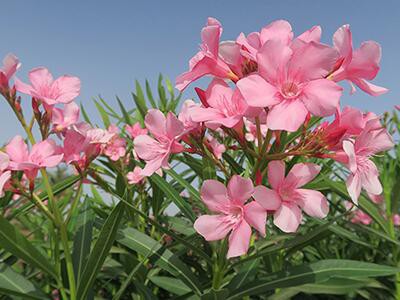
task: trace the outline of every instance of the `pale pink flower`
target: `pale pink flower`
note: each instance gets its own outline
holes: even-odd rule
[[[12,54],[8,54],[3,60],[3,65],[0,69],[0,90],[7,89],[9,86],[9,81],[14,75],[20,66],[21,65],[18,58],[14,55]]]
[[[80,108],[79,107],[75,102],[71,102],[71,103],[66,104],[63,109],[58,108],[54,108],[52,111],[52,116],[53,130],[56,132],[62,132],[69,127],[75,124],[79,121]]]
[[[291,44],[294,36],[291,25],[287,21],[283,20],[278,20],[273,22],[262,28],[260,32],[253,32],[247,35],[247,38],[242,32],[236,40],[236,43],[241,46],[241,54],[245,57],[255,62],[258,61],[256,57],[258,52],[267,41],[272,40],[280,40],[283,44],[287,45]],[[298,36],[294,42],[296,44],[298,40],[306,42],[314,41],[315,42],[319,42],[321,37],[321,30],[320,26],[315,26]]]
[[[140,135],[145,135],[149,132],[148,131],[146,128],[142,128],[139,122],[134,123],[136,124],[130,125],[126,125],[125,128],[126,132],[128,132],[132,139],[133,139]]]
[[[257,53],[258,72],[250,75],[238,81],[237,85],[248,105],[255,107],[268,107],[270,110],[267,116],[267,127],[273,130],[279,130],[296,131],[305,120],[309,112],[316,116],[328,116],[334,114],[339,104],[342,88],[334,82],[325,78],[333,68],[337,56],[336,51],[328,46],[313,41],[307,42],[297,39],[295,44],[288,45],[277,38],[267,41]]]
[[[373,84],[367,81],[375,78],[380,68],[379,65],[381,57],[381,48],[379,44],[373,41],[366,41],[361,44],[360,48],[353,50],[352,40],[352,36],[349,25],[344,25],[335,32],[333,39],[334,48],[339,52],[339,57],[336,63],[336,70],[329,76],[336,82],[344,80],[348,80],[352,87],[351,93],[355,92],[354,84],[367,93],[374,96],[378,96],[387,92],[387,89]]]
[[[122,157],[124,157],[126,153],[126,142],[123,138],[116,136],[109,142],[108,142],[103,151],[104,155],[108,156],[112,161],[116,161]]]
[[[222,27],[219,21],[213,18],[208,18],[207,25],[202,29],[201,34],[202,42],[200,46],[200,51],[189,61],[189,71],[184,73],[177,77],[176,82],[176,88],[182,91],[187,85],[205,75],[211,75],[222,78],[229,78],[237,80],[237,76],[232,72],[227,62],[223,58],[223,53],[220,53],[220,37],[222,33]],[[231,48],[230,43],[226,47]]]
[[[104,145],[108,143],[114,138],[116,134],[115,133],[108,130],[103,129],[99,128],[93,128],[86,131],[86,136],[91,144],[104,144]]]
[[[193,121],[191,114],[191,109],[196,108],[194,107],[199,107],[200,105],[195,103],[193,100],[189,99],[185,100],[183,104],[180,112],[178,116],[179,121],[183,122],[185,132],[189,132],[196,131],[200,129],[200,123],[198,122]]]
[[[336,153],[335,159],[346,165],[351,172],[347,179],[346,184],[349,194],[353,202],[357,204],[360,193],[362,188],[372,195],[378,195],[382,193],[382,187],[379,178],[379,172],[376,166],[370,158],[375,154],[390,149],[394,146],[392,139],[385,128],[381,128],[377,129],[374,127],[376,123],[375,120],[370,120],[366,125],[365,129],[361,133],[355,140],[347,140],[343,141],[343,150]]]
[[[393,224],[396,226],[400,226],[400,214],[394,214],[393,217]]]
[[[372,223],[372,218],[366,213],[359,209],[358,209],[354,211],[351,218],[351,222],[354,223],[359,224],[368,225]]]
[[[128,183],[132,185],[135,184],[141,183],[145,177],[146,176],[141,175],[142,169],[138,166],[136,166],[133,171],[129,172],[128,173],[127,175]]]
[[[204,181],[201,191],[201,198],[210,211],[218,214],[210,215],[202,215],[194,222],[194,229],[208,241],[214,241],[224,239],[229,233],[229,247],[227,255],[228,258],[239,256],[247,253],[251,235],[251,226],[258,230],[261,235],[265,236],[265,229],[267,213],[257,202],[253,201],[245,204],[248,199],[250,199],[254,191],[253,182],[249,179],[245,179],[235,174],[230,180],[227,189],[221,182],[214,180],[208,180]]]
[[[204,122],[207,127],[214,130],[220,127],[221,125],[230,128],[234,127],[241,122],[248,108],[248,106],[241,95],[238,89],[233,90],[221,79],[214,79],[207,88],[206,93],[206,100],[209,107],[194,107],[190,110],[190,114],[193,121],[198,122]]]
[[[257,132],[257,128],[256,124],[249,119],[245,117],[244,121],[245,127],[247,132],[246,132],[245,136],[246,140],[250,142],[254,142],[257,147],[258,145]],[[268,126],[267,128],[266,124],[260,124],[260,128],[262,137],[265,137],[268,130]]]
[[[4,188],[5,186],[8,182],[11,177],[11,171],[9,170],[8,169],[10,161],[10,160],[9,156],[5,153],[1,151],[0,152],[0,197],[3,197],[4,195]]]
[[[28,151],[28,147],[27,145],[21,136],[15,136],[6,147],[6,152],[10,158],[9,169],[14,170],[24,171],[28,178],[31,180],[35,178],[39,169],[49,167],[55,167],[63,160],[63,154],[60,154],[60,149],[53,140],[48,139],[40,142],[33,145],[31,151]]]
[[[211,147],[212,151],[214,155],[217,159],[221,159],[222,158],[222,154],[226,151],[226,148],[224,144],[220,144],[217,139],[211,136],[207,137],[207,138]]]
[[[26,84],[16,78],[15,80],[15,84],[17,91],[29,95],[34,98],[41,100],[48,105],[53,105],[58,103],[62,103],[64,104],[72,102],[79,94],[81,84],[79,78],[66,75],[59,77],[55,81],[47,68],[35,68],[29,72],[29,78],[31,85]]]
[[[161,111],[154,109],[150,109],[145,118],[145,123],[146,127],[153,136],[153,138],[147,135],[139,135],[134,140],[134,148],[139,158],[143,159],[147,163],[141,174],[144,176],[151,176],[156,171],[161,168],[169,168],[169,164],[168,161],[170,154],[179,153],[183,151],[184,147],[178,142],[183,132],[184,128],[183,124],[176,117],[173,113],[169,112],[166,118]]]
[[[274,215],[274,224],[284,232],[296,232],[302,220],[302,209],[308,216],[319,218],[323,218],[327,216],[329,209],[328,203],[324,195],[318,191],[300,188],[315,178],[320,171],[320,167],[312,163],[301,163],[295,164],[288,174],[285,179],[285,163],[282,161],[271,161],[268,165],[268,181],[272,189],[260,185],[256,187],[253,197],[263,207],[268,210],[275,210]]]

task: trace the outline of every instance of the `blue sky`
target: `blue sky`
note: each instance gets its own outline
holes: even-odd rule
[[[323,29],[323,41],[330,43],[333,32],[340,26],[347,23],[351,25],[355,46],[365,40],[375,40],[382,45],[383,53],[380,73],[374,82],[390,89],[389,93],[377,98],[371,97],[360,91],[352,96],[348,96],[348,86],[341,105],[352,105],[365,110],[370,110],[380,113],[400,103],[400,90],[398,73],[400,69],[400,1],[316,1],[284,1],[219,1],[215,0],[189,1],[48,1],[41,0],[31,1],[2,1],[2,8],[0,32],[1,40],[0,57],[12,51],[19,57],[22,63],[18,76],[25,81],[27,72],[34,67],[47,66],[56,77],[63,74],[71,74],[80,77],[82,81],[82,92],[79,100],[87,107],[90,114],[95,114],[91,98],[100,94],[111,104],[115,104],[115,95],[119,96],[128,106],[132,105],[130,94],[135,79],[155,81],[160,72],[174,80],[176,76],[187,69],[188,60],[197,50],[200,39],[200,31],[209,15],[215,17],[221,21],[224,27],[223,39],[234,39],[242,31],[246,33],[257,30],[275,19],[285,19],[292,23],[296,35],[318,23]],[[0,104],[1,115],[0,124],[0,137],[3,142],[20,132],[10,111],[2,100]],[[188,97],[193,95],[193,84],[184,95]],[[30,99],[24,98],[27,103]]]

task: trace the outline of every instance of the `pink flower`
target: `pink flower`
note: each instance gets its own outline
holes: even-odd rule
[[[354,140],[347,140],[343,141],[343,150],[338,152],[335,159],[347,166],[351,172],[346,182],[347,189],[352,200],[356,205],[362,188],[372,195],[378,195],[382,193],[382,187],[379,178],[379,172],[376,166],[370,158],[375,154],[389,149],[393,147],[393,143],[392,139],[385,128],[374,128],[375,120],[370,120],[360,135]]]
[[[196,108],[194,107],[199,107],[200,105],[195,103],[193,100],[187,99],[189,100],[185,100],[183,104],[180,112],[178,116],[179,121],[183,122],[185,132],[194,132],[200,129],[200,123],[198,122],[193,121],[193,120],[191,116],[191,109]]]
[[[134,185],[132,184],[137,184],[142,182],[144,178],[145,177],[141,175],[142,169],[138,166],[136,166],[133,171],[129,172],[128,173],[127,175],[128,183]]]
[[[256,186],[253,197],[258,203],[266,209],[271,210],[276,210],[274,213],[274,224],[284,232],[296,232],[302,220],[302,210],[310,216],[318,218],[325,218],[329,210],[328,203],[324,195],[318,191],[300,188],[315,178],[321,170],[318,165],[310,163],[301,163],[295,164],[285,179],[285,163],[282,161],[271,161],[268,165],[268,180],[272,189],[262,186]]]
[[[393,217],[393,224],[396,226],[400,226],[400,214],[394,214]]]
[[[273,130],[279,130],[296,131],[305,120],[309,113],[318,116],[328,116],[334,114],[339,104],[342,88],[332,81],[325,78],[333,68],[337,55],[335,50],[325,45],[313,41],[309,42],[298,40],[289,45],[276,38],[266,42],[257,53],[258,72],[250,75],[238,81],[237,85],[248,105],[256,107],[268,107],[270,110],[267,116],[267,127]]]
[[[80,110],[78,105],[76,103],[72,102],[67,104],[66,104],[63,109],[58,108],[54,108],[52,111],[52,116],[53,130],[56,132],[61,132],[63,131],[70,126],[71,126],[77,123],[79,119]]]
[[[222,79],[214,79],[206,90],[206,100],[209,107],[194,107],[190,110],[190,114],[193,121],[198,122],[204,122],[207,127],[214,130],[218,128],[222,125],[229,128],[235,127],[242,119],[248,108],[248,106],[241,95],[238,89],[232,90]]]
[[[228,258],[239,256],[247,253],[251,235],[251,226],[258,230],[265,237],[265,229],[267,213],[257,202],[253,201],[245,204],[248,199],[252,196],[254,189],[252,181],[241,177],[235,174],[230,180],[227,189],[221,182],[214,180],[208,180],[204,181],[201,191],[201,198],[211,212],[218,213],[214,215],[205,215],[201,216],[194,222],[194,229],[208,241],[214,241],[224,239],[229,233],[229,247],[227,255]]]
[[[153,138],[147,135],[139,135],[134,140],[134,148],[139,158],[140,158],[146,161],[146,165],[141,174],[143,176],[151,176],[156,171],[161,168],[169,168],[169,164],[168,161],[170,154],[183,152],[184,148],[179,142],[180,136],[182,135],[184,128],[183,124],[179,121],[173,113],[169,112],[166,118],[161,111],[154,109],[150,109],[145,118],[145,123],[146,127],[153,136]]]
[[[212,151],[214,155],[217,159],[221,159],[222,158],[222,154],[226,151],[226,148],[224,144],[220,144],[216,138],[210,136],[207,138],[209,142],[212,149]]]
[[[379,65],[381,57],[381,48],[379,44],[373,41],[369,41],[363,42],[359,48],[353,51],[352,36],[349,25],[344,25],[335,32],[333,39],[333,43],[340,56],[337,61],[336,71],[330,76],[336,82],[344,80],[348,80],[352,86],[351,94],[355,92],[354,84],[358,86],[363,91],[371,95],[376,96],[386,93],[388,90],[370,83],[366,80],[373,80],[376,76],[380,68]]]
[[[80,94],[80,82],[79,78],[66,75],[62,76],[55,80],[54,80],[48,69],[44,68],[37,68],[29,71],[29,79],[32,85],[25,84],[16,78],[15,83],[17,91],[31,96],[36,99],[41,100],[48,105],[53,105],[58,103],[62,103],[66,104],[71,102]]]
[[[125,128],[126,132],[128,132],[131,137],[133,139],[140,135],[145,135],[149,132],[148,131],[146,128],[142,128],[139,122],[134,123],[136,124],[130,125],[126,125]]]
[[[7,183],[11,177],[11,171],[9,170],[7,170],[9,166],[10,161],[9,156],[5,153],[1,151],[0,152],[0,197],[3,197],[4,195],[4,188]]]
[[[213,18],[208,18],[207,25],[202,30],[201,34],[202,42],[200,46],[200,51],[189,61],[189,71],[184,73],[177,77],[176,82],[176,88],[181,91],[186,88],[187,85],[205,75],[211,75],[223,78],[229,78],[237,80],[237,76],[232,72],[227,62],[222,57],[222,53],[220,53],[220,47],[219,43],[222,32],[222,27],[219,21]]]
[[[372,218],[366,213],[359,209],[355,210],[352,216],[351,221],[353,223],[361,224],[366,225],[368,225],[372,223]]]
[[[105,146],[103,153],[107,156],[113,161],[117,161],[120,158],[125,156],[126,152],[126,143],[124,139],[118,136],[114,138]]]
[[[53,167],[57,166],[63,160],[63,154],[59,154],[60,149],[53,140],[48,139],[40,142],[33,145],[31,150],[29,153],[27,145],[21,136],[15,136],[6,147],[6,152],[10,159],[9,169],[23,171],[31,181],[37,176],[37,172],[40,168]]]
[[[245,120],[244,118],[244,122],[247,133],[245,135],[246,140],[250,142],[254,142],[256,146],[258,146],[257,131],[257,126],[250,120],[246,118]],[[265,137],[268,130],[267,126],[264,124],[260,124],[261,134],[264,138]]]
[[[3,60],[3,66],[0,70],[0,90],[8,89],[9,85],[9,81],[16,72],[20,66],[21,65],[18,58],[14,55],[12,54],[8,54]]]

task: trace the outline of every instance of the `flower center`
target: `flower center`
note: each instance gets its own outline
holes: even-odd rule
[[[287,82],[283,84],[281,88],[281,94],[286,98],[293,98],[299,95],[300,89],[297,84],[296,84],[293,82]]]

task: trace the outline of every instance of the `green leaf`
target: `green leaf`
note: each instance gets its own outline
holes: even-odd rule
[[[246,296],[262,294],[273,289],[295,286],[306,284],[323,282],[335,277],[364,278],[386,276],[393,275],[400,271],[400,269],[389,266],[350,260],[322,260],[318,262],[294,267],[287,270],[274,273],[269,276],[246,285],[241,288],[231,291],[231,296],[227,299],[241,299]]]
[[[149,179],[161,189],[169,199],[171,199],[184,215],[188,218],[193,222],[195,221],[196,217],[191,207],[179,194],[165,179],[156,174],[153,174]]]
[[[118,103],[122,114],[124,118],[125,123],[131,125],[132,125],[132,123],[129,113],[127,111],[119,98],[120,97],[116,97]]]
[[[99,272],[115,240],[116,235],[120,222],[122,219],[125,209],[125,204],[121,201],[115,207],[109,216],[106,220],[101,230],[98,238],[89,256],[78,285],[77,291],[78,299],[85,299]]]
[[[204,180],[211,179],[216,179],[216,170],[215,165],[211,159],[207,156],[211,155],[207,149],[205,149],[205,151],[208,155],[203,157],[202,159],[203,167],[203,178]]]
[[[0,291],[3,295],[14,296],[22,297],[22,299],[50,299],[30,281],[21,275],[17,273],[11,268],[5,264],[0,264]]]
[[[185,264],[175,255],[169,250],[164,248],[162,245],[148,236],[132,228],[127,228],[123,230],[120,230],[117,239],[118,242],[131,249],[145,256],[149,256],[149,259],[155,261],[154,263],[175,276],[179,278],[189,287],[194,290],[197,294],[201,294],[201,288],[199,285],[199,281]],[[150,251],[151,257],[149,254]]]
[[[83,118],[85,122],[90,124],[91,126],[92,124],[88,115],[82,104],[80,104],[80,110],[82,114]]]
[[[189,193],[197,202],[202,203],[202,201],[199,194],[199,191],[192,186],[194,185],[191,184],[181,176],[172,169],[168,169],[170,170],[164,170],[168,175],[179,183],[182,187],[186,188]]]
[[[0,247],[4,249],[19,258],[30,264],[39,268],[56,279],[58,278],[54,266],[49,262],[49,258],[46,257],[36,248],[12,225],[2,216],[0,216]]]
[[[98,111],[99,112],[103,122],[104,126],[107,128],[109,127],[111,123],[109,117],[107,113],[101,105],[95,100],[94,101],[95,105]]]
[[[132,93],[133,99],[139,111],[142,118],[143,119],[144,119],[147,113],[148,108],[144,97],[143,91],[141,87],[139,82],[136,79],[135,84],[136,90],[135,92],[137,93]]]
[[[152,276],[148,279],[152,282],[159,287],[173,294],[178,295],[183,295],[187,293],[191,292],[191,289],[180,280],[175,278],[164,276]]]
[[[74,238],[73,249],[73,261],[75,277],[78,283],[82,273],[89,254],[92,240],[92,233],[94,221],[94,214],[90,207],[90,198],[86,198],[78,218],[78,225],[77,232]]]
[[[147,79],[145,82],[147,98],[148,98],[150,103],[152,107],[156,109],[157,107],[157,106],[154,99],[151,89],[150,85]]]

